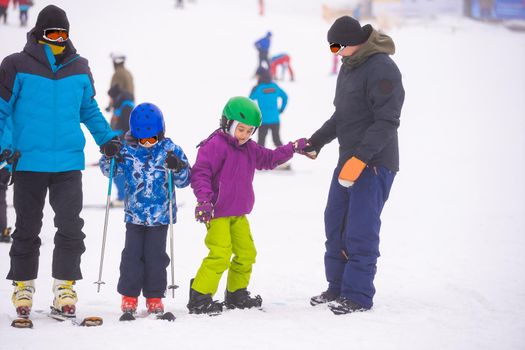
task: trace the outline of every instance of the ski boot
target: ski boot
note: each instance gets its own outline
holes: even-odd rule
[[[11,229],[10,227],[6,227],[0,234],[0,242],[6,243],[10,243],[11,242],[11,238],[10,233],[11,233]]]
[[[68,281],[55,279],[53,285],[54,300],[53,303],[53,311],[58,314],[63,316],[72,318],[76,316],[76,307],[75,305],[78,299],[75,291],[73,288],[75,281],[71,280]]]
[[[336,300],[338,296],[333,292],[329,290],[327,290],[318,295],[311,297],[310,302],[311,306],[315,306],[321,304],[327,303]]]
[[[153,314],[162,315],[164,312],[164,306],[161,298],[146,298],[146,304],[147,310],[149,314]]]
[[[348,314],[349,313],[366,311],[370,308],[366,308],[358,304],[347,298],[343,297],[339,297],[336,299],[328,303],[328,308],[336,315]]]
[[[191,288],[191,286],[193,283],[193,278],[190,283],[189,301],[187,305],[190,314],[207,314],[211,316],[217,315],[223,312],[223,304],[220,302],[212,299],[212,294],[202,294]]]
[[[260,308],[262,304],[262,299],[260,295],[256,295],[255,297],[250,297],[250,292],[246,288],[242,288],[230,293],[227,289],[225,295],[225,304],[228,309],[232,309],[239,308],[237,309],[254,308],[252,307]]]
[[[123,313],[130,313],[135,314],[138,306],[138,299],[139,298],[135,297],[126,296],[122,295],[121,309]]]
[[[12,302],[16,309],[17,315],[20,318],[29,318],[30,312],[31,311],[33,295],[35,291],[34,280],[30,280],[26,281],[13,281],[13,285],[15,286],[14,291],[12,295]]]

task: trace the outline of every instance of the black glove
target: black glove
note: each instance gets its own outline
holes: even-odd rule
[[[12,151],[8,149],[4,149],[0,154],[0,162],[2,162],[6,160],[8,160],[11,155]]]
[[[119,152],[122,146],[121,142],[118,137],[115,137],[111,139],[111,140],[100,146],[100,152],[104,154],[107,158],[112,158],[118,155]]]
[[[10,155],[7,159],[7,163],[9,164],[13,164],[17,162],[21,155],[21,154],[17,149],[15,152]]]
[[[306,146],[303,148],[301,154],[303,154],[312,159],[316,159],[320,151],[320,147],[318,147],[312,139],[311,137],[307,142]]]
[[[169,151],[166,158],[166,167],[171,170],[175,172],[179,172],[182,170],[187,167],[187,164],[177,157],[173,152],[174,151]]]

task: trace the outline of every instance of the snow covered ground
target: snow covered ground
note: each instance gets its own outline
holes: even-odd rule
[[[12,289],[8,281],[0,284],[0,329],[1,349],[53,349],[60,343],[76,349],[136,349],[168,347],[183,349],[305,349],[351,348],[359,349],[525,349],[525,253],[525,183],[525,35],[496,26],[454,17],[427,21],[413,21],[389,29],[398,49],[394,58],[403,74],[406,97],[400,130],[401,167],[383,214],[381,253],[376,280],[377,292],[373,311],[336,317],[326,307],[309,307],[309,297],[325,289],[323,213],[331,174],[337,158],[337,143],[326,146],[316,161],[295,157],[292,173],[263,172],[255,176],[256,207],[249,217],[259,254],[249,289],[263,297],[266,311],[232,311],[215,318],[187,314],[188,285],[206,252],[203,242],[205,228],[193,220],[194,197],[190,189],[179,190],[179,221],[175,226],[175,252],[176,298],[165,298],[166,307],[178,317],[174,324],[145,319],[132,323],[119,323],[118,266],[124,238],[123,213],[117,209],[111,209],[102,290],[96,293],[104,210],[84,209],[87,251],[82,262],[84,279],[77,284],[79,315],[101,315],[105,321],[103,327],[86,329],[59,323],[35,313],[33,330],[19,330],[9,327],[14,311],[10,301]],[[282,139],[289,140],[311,135],[331,114],[335,83],[325,36],[330,24],[320,18],[320,1],[267,0],[267,17],[258,17],[256,1],[204,0],[188,4],[184,10],[174,10],[172,1],[93,0],[88,2],[55,0],[69,15],[72,39],[79,52],[90,60],[100,105],[105,107],[112,68],[109,53],[115,50],[125,52],[135,78],[137,101],[153,101],[165,112],[168,135],[185,150],[191,161],[195,161],[195,145],[217,127],[223,104],[232,95],[247,95],[255,82],[252,77],[257,61],[252,42],[269,30],[274,33],[272,53],[289,52],[297,75],[296,82],[280,82],[289,95],[289,107],[282,117]],[[53,246],[53,213],[47,205],[41,237],[43,241],[34,310],[46,310],[52,300],[51,257]],[[0,58],[23,48],[26,30],[19,28],[13,11],[7,27],[0,25]],[[85,204],[104,204],[107,182],[96,167],[84,171]],[[0,277],[8,274],[8,244],[0,246]],[[98,160],[98,149],[90,136],[86,148],[88,163]],[[38,11],[50,2],[40,0],[30,12],[30,26],[34,24]],[[8,221],[14,223],[14,210],[9,208]]]

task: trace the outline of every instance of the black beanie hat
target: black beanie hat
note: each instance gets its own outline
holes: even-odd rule
[[[327,39],[329,43],[337,43],[346,46],[355,46],[366,42],[372,31],[372,27],[368,24],[362,27],[357,20],[349,16],[344,16],[337,19],[330,28],[327,34]]]
[[[54,5],[49,5],[42,9],[38,15],[35,27],[37,37],[42,37],[44,29],[53,28],[61,28],[69,31],[69,22],[66,15],[65,11],[58,7]]]

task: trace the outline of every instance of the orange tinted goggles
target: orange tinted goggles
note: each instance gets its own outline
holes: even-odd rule
[[[152,136],[154,137],[144,138],[138,139],[138,142],[142,145],[146,145],[148,143],[149,145],[153,145],[157,143],[158,141],[158,137],[156,136]]]
[[[60,42],[67,41],[68,39],[68,34],[67,30],[60,28],[50,28],[44,30],[44,39],[54,42]]]
[[[330,46],[330,51],[335,54],[337,54],[345,48],[346,47],[342,45],[337,43],[331,43]]]

